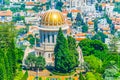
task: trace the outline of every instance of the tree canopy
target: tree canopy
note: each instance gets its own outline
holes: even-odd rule
[[[43,70],[45,67],[46,61],[45,63],[45,58],[41,57],[43,56],[36,57],[34,53],[29,53],[29,54],[25,60],[25,64],[26,64],[28,69],[33,69],[31,70],[35,69],[33,70],[38,69]]]
[[[84,33],[88,32],[88,25],[83,25],[82,28],[82,32]]]
[[[78,61],[79,57],[78,51],[75,49],[77,48],[76,44],[77,46],[76,41],[73,37],[69,36],[68,36],[67,40],[68,38],[68,45],[70,53],[71,54],[72,54],[75,59],[74,66],[75,67],[77,67],[78,66],[80,62]]]
[[[108,36],[101,32],[97,32],[92,38],[92,40],[102,40],[100,41],[105,42],[105,38],[108,38]]]
[[[92,70],[96,72],[99,72],[102,67],[102,61],[98,58],[93,55],[89,55],[91,56],[86,56],[84,57],[85,63],[86,61],[89,66],[90,70]]]
[[[37,57],[35,65],[35,67],[41,69],[42,71],[45,67],[46,61],[45,63],[45,58],[42,57],[42,56],[38,56],[40,57]]]
[[[83,54],[84,55],[88,55],[86,56],[93,54],[95,54],[97,52],[95,51],[100,52],[105,52],[103,53],[108,52],[108,50],[107,45],[98,40],[94,40],[86,39],[84,40],[83,40],[79,42],[79,46],[81,47]]]
[[[59,1],[56,3],[56,7],[55,8],[61,11],[62,11],[63,2]]]
[[[71,53],[69,49],[70,48],[74,48],[72,47],[68,47],[68,42],[64,36],[60,27],[57,37],[57,40],[56,45],[54,50],[55,60],[55,68],[58,72],[63,73],[67,73],[72,71],[72,69],[73,71],[76,65],[76,62],[75,53]]]
[[[0,48],[0,71],[1,71],[0,73],[2,73],[0,76],[0,80],[14,80],[15,74],[17,73],[18,69],[21,69],[21,67],[17,65],[21,65],[23,53],[21,49],[20,48],[18,53],[18,51],[15,51],[18,49],[15,45],[15,37],[16,37],[15,33],[15,29],[12,23],[7,23],[5,24],[0,24],[0,45],[1,43]],[[21,59],[18,59],[18,55],[20,58]]]

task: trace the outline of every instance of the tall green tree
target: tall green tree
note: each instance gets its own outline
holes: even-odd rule
[[[79,75],[79,80],[85,80],[82,74],[82,72],[80,72]]]
[[[87,25],[83,25],[82,28],[82,32],[84,33],[88,32],[88,26]]]
[[[94,22],[94,31],[98,32],[98,19],[95,19]]]
[[[99,4],[101,1],[101,0],[97,0]]]
[[[114,36],[114,37],[111,38],[109,46],[110,47],[110,51],[114,53],[117,53],[118,49],[118,45],[117,44],[119,40],[118,38]]]
[[[78,13],[77,12],[76,21],[81,21],[82,19],[81,15],[82,14]]]
[[[94,40],[86,39],[84,40],[83,40],[79,42],[79,46],[81,47],[83,54],[84,55],[88,56],[92,54],[94,54],[99,52],[103,53],[101,52],[106,53],[108,52],[108,48],[106,44],[105,44],[99,40]]]
[[[76,41],[73,37],[69,36],[68,37],[68,45],[70,53],[71,54],[73,54],[75,58],[75,64],[74,62],[75,65],[73,66],[77,67],[79,64],[79,60],[78,62],[79,56],[78,51],[76,49],[76,45],[77,47]]]
[[[3,0],[4,4],[9,5],[10,4],[10,0]]]
[[[84,25],[85,24],[82,18],[80,13],[77,13],[76,20],[75,18],[76,22],[76,25],[79,26]]]
[[[112,21],[106,13],[104,16],[106,19],[108,24],[112,24]]]
[[[63,3],[64,2],[59,1],[56,3],[56,7],[54,7],[58,10],[62,11]]]
[[[16,55],[17,55],[15,51],[16,48],[15,43],[15,29],[12,23],[8,23],[4,24],[0,24],[0,45],[1,43],[0,48],[0,55],[2,55],[0,59],[0,62],[2,59],[2,64],[3,64],[1,68],[1,72],[3,68],[4,69],[3,74],[4,72],[3,76],[4,74],[3,80],[14,80],[14,78],[16,74],[17,67],[15,66],[17,66],[17,62]]]
[[[28,69],[34,69],[35,67],[36,59],[35,54],[29,53],[29,54],[26,59],[25,61],[25,65],[26,64]]]
[[[41,70],[43,70],[45,67],[46,61],[45,63],[45,58],[44,58],[41,56],[37,57],[36,60],[35,67]]]
[[[102,9],[102,5],[99,5],[99,10],[101,13]]]
[[[96,79],[95,75],[91,72],[87,72],[86,75],[86,80],[96,80]]]
[[[92,40],[102,40],[100,41],[105,42],[105,40],[108,36],[101,32],[97,32],[92,38]]]
[[[72,13],[68,13],[67,16],[68,17],[72,20],[71,21],[73,20]]]
[[[63,73],[71,72],[74,68],[74,66],[75,58],[73,54],[70,54],[69,47],[68,48],[68,43],[62,32],[61,27],[58,32],[56,45],[54,50],[55,60],[55,68],[58,72]]]
[[[4,73],[4,68],[3,64],[0,63],[0,80],[5,80],[5,75],[4,77],[5,71]]]
[[[25,4],[21,4],[20,10],[23,10],[24,12],[25,8]]]
[[[96,10],[98,10],[99,6],[97,2],[95,5]]]
[[[93,55],[89,55],[91,56],[85,56],[84,58],[85,62],[87,62],[91,71],[100,72],[100,71],[102,67],[102,61],[98,58]]]
[[[31,9],[34,10],[35,12],[39,12],[39,6],[35,6]]]

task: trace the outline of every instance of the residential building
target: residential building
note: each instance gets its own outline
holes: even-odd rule
[[[110,32],[110,27],[106,20],[107,19],[100,19],[98,25],[98,31],[100,31],[106,34],[109,34]]]
[[[9,10],[5,10],[7,11],[0,11],[0,22],[8,22],[12,21],[12,12]]]
[[[35,3],[33,2],[26,2],[25,5],[26,5],[25,8],[28,9],[32,9],[35,5]]]
[[[25,17],[25,22],[26,24],[39,25],[40,23],[40,18],[36,17]]]

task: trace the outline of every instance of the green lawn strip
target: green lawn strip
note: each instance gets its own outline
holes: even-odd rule
[[[46,80],[62,80],[59,78],[48,78],[50,77],[46,78]]]
[[[54,71],[51,72],[55,75],[65,76],[69,76],[74,74],[76,72],[74,71],[73,71],[69,73],[61,73]]]

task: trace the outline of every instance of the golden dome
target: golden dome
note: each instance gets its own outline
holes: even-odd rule
[[[60,11],[56,10],[50,10],[48,11],[43,14],[41,24],[47,26],[58,26],[66,24],[65,23],[65,19],[63,15]]]

